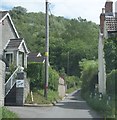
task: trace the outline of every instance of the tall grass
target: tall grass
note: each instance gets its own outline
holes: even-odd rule
[[[90,95],[88,92],[83,95],[82,96],[92,108],[99,112],[104,118],[109,118],[107,119],[111,118],[115,118],[116,116],[115,117],[116,113],[115,115],[116,110],[115,107],[116,109],[115,104],[116,100],[115,97],[111,97],[110,101],[109,99],[108,101],[108,96],[106,96],[106,95],[101,98],[101,100],[99,99],[99,95],[94,96],[90,96]]]

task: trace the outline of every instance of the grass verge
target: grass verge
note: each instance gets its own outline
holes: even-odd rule
[[[111,120],[112,119],[113,120],[117,120],[116,115],[117,111],[116,108],[116,104],[115,104],[117,100],[116,98],[112,97],[111,96],[111,100],[108,101],[108,100],[107,96],[102,96],[104,97],[100,100],[99,101],[99,96],[97,95],[98,96],[94,96],[90,97],[90,95],[88,92],[82,95],[82,96],[92,108],[98,112],[106,119]]]
[[[50,104],[55,101],[59,99],[62,99],[58,96],[58,92],[56,91],[48,90],[48,96],[46,100],[43,94],[45,92],[42,90],[36,90],[38,91],[33,91],[33,100],[32,102],[31,95],[32,94],[29,94],[26,100],[26,103],[29,104]]]
[[[18,116],[14,113],[10,111],[5,107],[0,107],[0,118],[4,119],[5,120],[6,119],[19,120]]]

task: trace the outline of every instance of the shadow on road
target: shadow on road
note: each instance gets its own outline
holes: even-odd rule
[[[99,120],[103,120],[103,118],[101,116],[93,110],[87,105],[86,101],[83,100],[80,96],[80,90],[78,90],[73,93],[69,95],[65,98],[66,99],[62,101],[55,105],[58,107],[64,108],[67,109],[76,109],[82,111],[83,110],[84,111],[88,111],[90,115],[94,118],[102,118],[102,119]]]
[[[80,96],[80,90],[77,91],[72,94],[68,95],[65,99],[65,100],[62,101],[57,104],[56,105],[56,106],[68,109],[78,109],[89,110],[89,108],[86,103]]]

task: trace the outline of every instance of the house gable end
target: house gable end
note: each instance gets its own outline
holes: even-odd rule
[[[5,11],[4,13],[4,11],[0,11],[0,25],[2,23],[4,26],[4,21],[7,17],[9,21],[9,23],[10,23],[13,30],[17,38],[19,38],[19,35],[17,31],[13,22],[9,13]]]

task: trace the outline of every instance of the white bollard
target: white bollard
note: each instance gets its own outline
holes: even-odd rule
[[[102,94],[100,92],[99,99],[100,100],[102,100]]]
[[[32,102],[34,102],[32,90],[31,92],[31,98]]]

